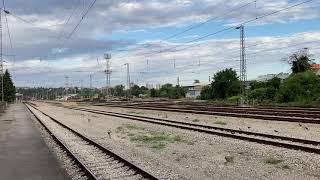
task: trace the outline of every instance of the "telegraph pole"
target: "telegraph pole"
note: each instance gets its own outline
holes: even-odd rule
[[[246,100],[246,91],[247,73],[246,61],[245,44],[245,40],[244,27],[245,26],[241,25],[235,29],[240,29],[240,79],[241,83],[240,88],[241,97],[240,101],[240,105],[243,105],[247,103]]]
[[[1,65],[0,65],[1,70],[0,74],[1,72],[1,92],[2,98],[1,100],[3,105],[4,101],[4,77],[3,79],[4,74],[3,61],[3,46],[2,31],[2,8],[0,8],[0,40],[1,38],[0,42],[1,40],[0,45],[0,60]]]

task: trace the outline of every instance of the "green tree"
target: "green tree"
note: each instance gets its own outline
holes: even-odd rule
[[[153,88],[150,90],[150,97],[158,97],[157,91]]]
[[[124,86],[122,85],[118,85],[114,87],[113,90],[114,91],[113,94],[114,96],[118,96],[119,97],[125,96]]]
[[[311,58],[311,55],[309,54],[307,49],[303,49],[296,52],[289,56],[288,61],[291,66],[292,73],[297,73],[304,72],[310,70],[311,65],[313,61]]]
[[[200,95],[200,99],[204,100],[213,99],[214,97],[214,93],[211,85],[206,85],[208,86],[204,86],[201,91]]]
[[[12,81],[11,76],[8,70],[6,70],[4,75],[3,76],[3,89],[4,97],[4,101],[11,102],[13,102],[15,99],[15,94],[16,92],[15,87]],[[0,94],[0,98],[2,98],[2,94]]]
[[[139,86],[137,85],[133,85],[130,89],[131,96],[132,95],[137,97],[140,96],[138,95],[142,93],[142,92]]]
[[[225,98],[233,96],[238,95],[240,91],[240,82],[237,76],[236,71],[230,68],[231,69],[226,69],[219,72],[215,74],[213,78],[214,80],[212,83],[212,89],[214,93],[215,98],[225,99]]]

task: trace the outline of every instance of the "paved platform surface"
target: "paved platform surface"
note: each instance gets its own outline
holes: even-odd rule
[[[0,179],[7,180],[62,180],[69,179],[62,169],[60,168],[56,159],[47,147],[38,130],[34,125],[26,108],[22,103],[17,104],[13,104],[9,106],[5,113],[0,113]]]

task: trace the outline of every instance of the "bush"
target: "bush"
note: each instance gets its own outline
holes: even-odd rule
[[[277,102],[283,103],[292,102],[307,102],[316,101],[318,98],[320,94],[320,79],[317,75],[310,71],[300,73],[292,74],[289,78],[284,81],[280,87],[279,91],[277,92],[276,97]]]
[[[240,96],[234,96],[227,98],[227,102],[230,103],[234,104],[239,102],[240,98]]]

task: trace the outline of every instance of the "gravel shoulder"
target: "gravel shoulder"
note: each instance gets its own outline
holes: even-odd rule
[[[269,146],[210,135],[157,125],[140,122],[132,121],[126,119],[70,110],[43,103],[37,103],[39,108],[60,121],[87,135],[95,139],[107,147],[156,175],[165,179],[320,179],[320,157],[319,155]],[[133,111],[133,109],[122,109],[118,108],[112,110],[122,112]],[[168,118],[172,119],[176,113],[167,113]],[[175,116],[182,117],[191,115],[180,114]],[[200,121],[204,121],[203,115],[199,116]],[[143,111],[141,115],[150,114]],[[152,115],[159,116],[154,111]],[[231,121],[230,124],[232,124],[237,121]],[[212,116],[207,120],[211,121]],[[111,107],[107,109],[111,111]]]

